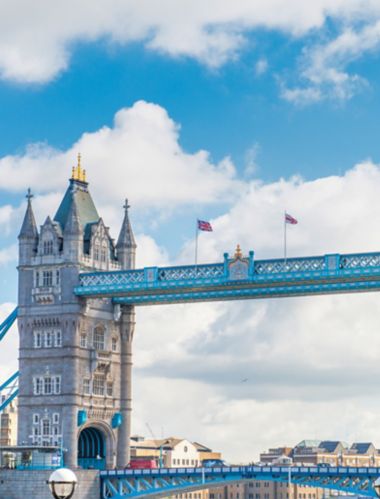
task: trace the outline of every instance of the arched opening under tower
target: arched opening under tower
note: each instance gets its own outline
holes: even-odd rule
[[[78,466],[79,466],[85,469],[106,469],[106,441],[105,436],[102,431],[94,427],[87,427],[80,432],[78,443]]]

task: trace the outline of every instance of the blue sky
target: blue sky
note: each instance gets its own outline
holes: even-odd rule
[[[211,221],[215,232],[199,236],[199,261],[220,261],[225,250],[232,253],[239,242],[245,252],[253,248],[258,258],[282,256],[282,217],[285,208],[301,222],[288,233],[288,256],[341,252],[378,251],[380,244],[380,112],[380,6],[373,0],[278,0],[187,2],[163,0],[158,10],[154,1],[95,0],[96,10],[83,1],[54,7],[48,0],[38,0],[39,9],[29,10],[29,3],[21,0],[22,14],[9,1],[0,21],[0,320],[11,309],[17,297],[17,235],[25,208],[25,190],[30,186],[35,194],[33,204],[39,224],[55,213],[80,150],[97,207],[116,238],[126,195],[132,204],[131,216],[138,243],[138,265],[192,263],[194,256],[194,225],[196,216]],[[304,438],[372,439],[380,443],[380,405],[374,402],[380,349],[377,295],[265,302],[184,306],[139,312],[139,333],[136,340],[136,393],[143,394],[136,401],[135,431],[141,433],[152,409],[147,400],[151,399],[157,409],[156,429],[164,425],[169,434],[183,434],[222,449],[230,459],[248,459],[268,446],[293,443]],[[5,374],[16,367],[17,343],[12,339],[0,359]],[[252,422],[262,429],[262,436],[248,437],[245,447],[238,444],[240,428],[249,434]],[[281,411],[284,427],[267,432],[264,424]],[[173,421],[174,400],[188,410]],[[304,380],[288,367],[289,357],[305,373]],[[170,400],[155,398],[169,384],[173,395]],[[349,415],[332,424],[327,415],[336,412]],[[340,374],[349,364],[353,372],[349,381]],[[296,429],[293,423],[299,414],[305,414]],[[363,378],[368,381],[365,389],[354,380]],[[243,377],[251,380],[242,387],[238,383]],[[282,383],[272,383],[274,373]],[[206,364],[213,373],[199,369]],[[210,404],[203,408],[206,393]]]

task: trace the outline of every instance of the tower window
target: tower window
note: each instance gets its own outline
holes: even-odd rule
[[[113,352],[117,351],[117,338],[113,337],[112,338],[112,350]]]
[[[61,330],[56,330],[54,331],[55,341],[55,347],[61,347],[62,345],[62,337]]]
[[[104,395],[105,387],[105,377],[102,375],[96,375],[94,376],[93,385],[93,394],[96,395]]]
[[[35,395],[39,395],[43,393],[43,378],[37,377],[35,377],[33,381],[34,381],[34,393]]]
[[[55,282],[58,287],[60,284],[60,271],[58,270],[56,270],[56,280]]]
[[[37,348],[41,348],[42,346],[42,332],[40,331],[35,331],[34,334],[34,347]]]
[[[99,260],[99,247],[100,246],[96,245],[94,247],[94,258],[95,260]]]
[[[102,247],[101,252],[101,261],[104,262],[106,261],[106,248]]]
[[[42,435],[45,436],[50,436],[51,432],[51,427],[50,420],[48,419],[43,419],[42,422]]]
[[[33,424],[39,424],[39,415],[38,413],[34,413],[33,416]]]
[[[52,378],[49,376],[48,376],[44,378],[44,394],[52,394]]]
[[[107,382],[107,396],[108,396],[112,397],[113,395],[113,383],[111,382]]]
[[[60,376],[56,376],[52,379],[54,379],[54,393],[56,394],[60,394],[61,392],[61,378]]]
[[[93,341],[93,345],[96,350],[104,351],[105,347],[105,331],[103,326],[96,326],[94,330]]]
[[[43,271],[43,286],[46,287],[51,287],[53,283],[53,272],[51,271]]]
[[[53,416],[53,424],[59,424],[59,413],[54,413]]]
[[[87,346],[87,335],[85,334],[81,334],[80,337],[80,345],[82,348],[86,348]]]
[[[49,330],[45,332],[45,347],[48,348],[52,347],[53,345],[53,335],[52,331],[49,331]]]
[[[43,243],[43,254],[45,255],[49,255],[53,254],[53,241],[51,240],[45,240]]]

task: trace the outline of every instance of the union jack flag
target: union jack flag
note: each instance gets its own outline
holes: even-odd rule
[[[209,231],[209,232],[213,231],[212,227],[210,223],[211,222],[200,220],[198,218],[198,230],[205,231]]]
[[[292,224],[298,224],[298,221],[293,217],[287,213],[285,213],[285,223]]]

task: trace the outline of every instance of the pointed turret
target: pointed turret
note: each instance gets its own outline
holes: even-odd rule
[[[32,257],[35,256],[38,243],[38,232],[36,223],[32,207],[31,200],[33,196],[29,187],[26,197],[27,199],[27,207],[26,211],[20,232],[18,237],[19,241],[19,264],[21,265],[29,262]]]
[[[133,233],[129,218],[128,209],[130,208],[127,198],[124,207],[125,213],[124,218],[121,229],[118,239],[116,247],[117,253],[117,257],[123,269],[131,269],[135,268],[135,257],[137,245],[136,244]]]
[[[65,227],[63,232],[64,236],[69,235],[82,235],[83,231],[80,220],[76,195],[75,191],[72,195],[72,199],[67,216],[66,223]]]
[[[83,228],[81,224],[78,207],[76,191],[72,193],[71,203],[67,215],[66,222],[63,233],[64,243],[64,253],[69,260],[78,262],[82,256],[83,250]]]
[[[30,187],[26,196],[27,200],[27,207],[22,226],[19,235],[19,239],[24,238],[29,238],[33,239],[38,237],[38,232],[36,223],[32,207],[31,200],[33,196],[31,193]]]

